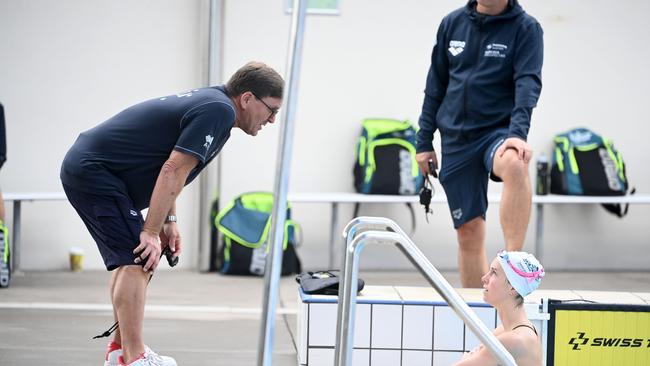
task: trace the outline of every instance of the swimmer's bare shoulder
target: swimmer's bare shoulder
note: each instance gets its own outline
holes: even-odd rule
[[[511,354],[515,360],[518,366],[541,366],[541,342],[537,335],[528,328],[528,333],[525,332],[526,329],[520,328],[505,332],[501,326],[493,332],[497,338]],[[488,365],[497,366],[498,362],[488,349],[481,345],[471,352],[465,355],[455,366],[486,366]]]
[[[497,337],[506,348],[510,352],[517,363],[518,366],[540,366],[542,362],[541,353],[541,340],[538,335],[533,332],[532,329],[525,327],[515,329],[505,332],[497,336]]]

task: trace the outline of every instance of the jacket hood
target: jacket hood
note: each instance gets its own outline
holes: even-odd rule
[[[492,16],[488,15],[479,14],[476,10],[477,4],[477,0],[469,0],[465,7],[465,12],[471,20],[480,23],[486,23],[499,21],[514,18],[524,13],[523,9],[520,5],[517,0],[508,0],[508,4],[505,10],[500,14]]]

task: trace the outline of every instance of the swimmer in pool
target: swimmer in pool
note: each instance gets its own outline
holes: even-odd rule
[[[488,271],[482,278],[484,300],[496,309],[502,324],[492,332],[497,338],[512,355],[518,366],[538,366],[542,364],[541,338],[534,326],[527,317],[523,306],[524,298],[538,287],[545,273],[543,267],[533,255],[525,252],[509,251],[501,251],[492,262]],[[498,361],[485,346],[480,345],[462,358],[455,366],[487,366],[498,365]]]

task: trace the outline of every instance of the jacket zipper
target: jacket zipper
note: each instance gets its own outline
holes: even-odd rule
[[[480,57],[481,47],[484,42],[485,38],[482,34],[483,33],[482,29],[484,24],[484,20],[480,20],[478,26],[479,38],[479,42],[477,47],[476,56],[476,61],[469,74],[465,81],[464,90],[463,106],[464,112],[464,116],[462,124],[460,130],[460,134],[461,138],[466,139],[465,135],[464,128],[468,118],[468,84],[477,68],[480,61]]]

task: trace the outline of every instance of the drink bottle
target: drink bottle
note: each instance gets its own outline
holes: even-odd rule
[[[545,154],[542,153],[537,160],[537,167],[536,190],[536,195],[545,195],[549,193],[549,167],[548,160]]]

